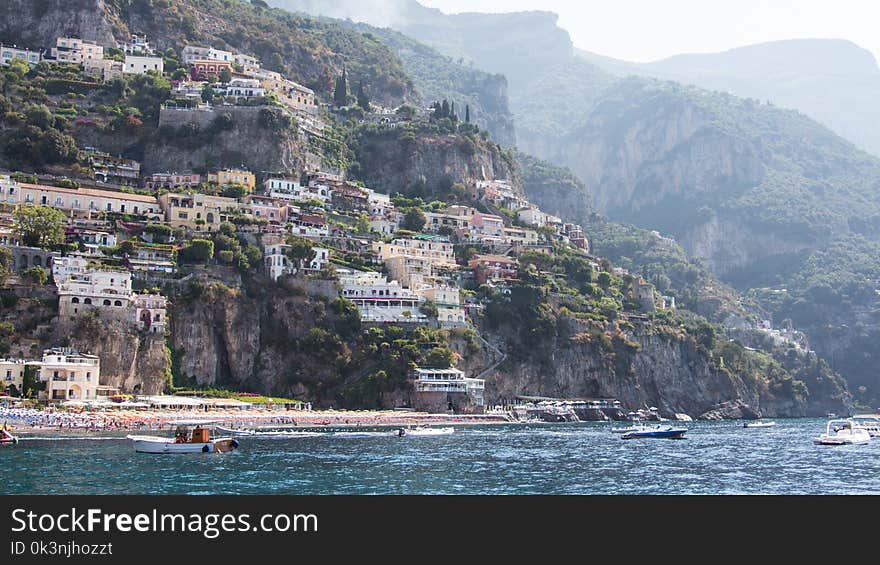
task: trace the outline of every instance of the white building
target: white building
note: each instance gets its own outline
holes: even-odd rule
[[[186,45],[181,54],[181,60],[184,66],[191,66],[198,60],[221,61],[232,63],[234,59],[232,52],[215,49],[209,46],[204,46]]]
[[[536,207],[523,208],[517,212],[517,217],[522,221],[528,225],[536,227],[541,227],[553,224],[561,224],[562,220],[559,218],[543,212]]]
[[[15,58],[20,58],[26,60],[31,66],[38,64],[42,59],[42,53],[39,51],[35,51],[28,49],[24,49],[0,43],[0,64],[7,65]]]
[[[438,266],[443,265],[452,267],[456,266],[453,244],[446,240],[436,237],[425,237],[411,238],[397,238],[388,243],[378,241],[373,243],[373,250],[383,261],[395,256],[400,255],[427,259]]]
[[[484,379],[466,378],[461,370],[453,368],[443,369],[417,368],[415,371],[413,384],[416,392],[421,393],[463,394],[469,396],[474,404],[480,406],[484,404],[484,396],[485,383]]]
[[[240,66],[245,73],[257,71],[260,69],[260,61],[255,57],[240,53],[235,53],[232,61],[237,65]]]
[[[131,288],[131,274],[127,271],[117,271],[92,268],[85,257],[77,256],[58,257],[53,261],[52,274],[58,290],[60,318],[74,319],[80,314],[95,308],[101,308],[103,312],[114,315],[119,319],[128,321],[139,330],[150,333],[164,333],[167,321],[167,299],[163,296],[155,294],[134,294]]]
[[[455,286],[433,286],[424,288],[416,289],[416,293],[425,299],[432,302],[436,305],[438,312],[437,320],[443,328],[464,326],[466,322],[465,312],[461,306],[460,299],[460,289]]]
[[[133,34],[127,42],[117,42],[117,48],[123,50],[127,55],[142,54],[148,55],[153,54],[153,50],[146,38],[146,35],[140,35]]]
[[[0,384],[2,384],[2,388],[8,389],[10,386],[14,386],[17,391],[21,392],[26,365],[26,361],[22,359],[6,359],[0,358]]]
[[[97,356],[80,353],[72,349],[66,348],[45,349],[41,362],[31,362],[27,364],[38,366],[36,377],[38,381],[45,383],[45,391],[41,392],[39,397],[54,401],[77,400],[93,400],[98,398],[100,371],[100,360]]]
[[[151,70],[156,71],[160,74],[164,72],[164,60],[160,57],[132,55],[126,55],[124,65],[124,74],[145,74]]]
[[[418,309],[424,301],[423,297],[408,289],[402,288],[396,280],[389,281],[381,273],[344,270],[340,269],[337,272],[342,289],[341,296],[351,301],[358,307],[363,322],[400,323],[426,323],[430,320]]]
[[[69,63],[87,67],[94,64],[97,61],[104,60],[103,51],[103,46],[77,38],[59,37],[56,41],[56,46],[51,48],[51,55],[58,63]]]
[[[155,294],[134,294],[132,303],[135,310],[134,315],[134,321],[139,330],[149,333],[164,333],[167,322],[167,299],[163,296]]]
[[[308,271],[320,271],[327,267],[329,263],[330,253],[329,249],[316,247],[313,248],[315,256],[308,266],[296,265],[291,261],[287,254],[288,250],[292,247],[284,243],[279,243],[272,245],[267,245],[264,250],[264,266],[266,274],[275,282],[281,276],[286,275],[295,274],[300,267]]]
[[[260,97],[265,96],[265,90],[256,79],[242,78],[237,77],[232,79],[227,83],[221,83],[212,87],[215,94],[221,96],[245,98]]]
[[[302,186],[297,180],[288,178],[269,178],[264,183],[267,192],[273,197],[286,199],[295,202],[303,202],[309,200],[315,200],[325,203],[329,202],[332,197],[332,192],[329,186],[320,184],[316,184],[309,186]]]

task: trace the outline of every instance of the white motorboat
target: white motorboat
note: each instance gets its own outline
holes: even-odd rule
[[[199,453],[225,453],[236,449],[239,445],[238,441],[231,437],[211,438],[211,422],[201,421],[188,421],[186,422],[174,422],[177,426],[175,437],[171,438],[158,436],[134,435],[129,435],[125,437],[132,441],[135,451],[141,453],[166,454]],[[194,426],[190,434],[189,426]]]
[[[858,426],[852,419],[835,419],[827,422],[826,428],[826,432],[815,439],[814,443],[822,445],[841,445],[864,444],[870,442],[871,437],[867,430]]]
[[[428,427],[420,427],[422,426],[411,429],[406,429],[400,428],[406,433],[398,435],[427,436],[446,435],[454,433],[454,427],[440,427],[436,428]]]
[[[320,432],[301,431],[293,430],[262,430],[236,429],[217,426],[216,430],[221,433],[236,437],[279,438],[284,438],[307,437],[323,435],[327,435],[326,433]]]
[[[747,422],[743,424],[743,428],[761,428],[772,427],[776,425],[776,421],[770,421],[764,422],[766,421],[757,420],[759,421]]]
[[[866,430],[872,438],[880,436],[880,415],[876,414],[858,414],[851,417],[851,419],[855,422],[857,426]]]

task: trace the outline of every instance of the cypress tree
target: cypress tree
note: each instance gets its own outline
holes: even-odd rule
[[[465,122],[469,124],[470,122],[470,118],[469,105],[466,105]]]
[[[448,101],[444,99],[442,103],[441,117],[449,117],[450,115],[450,107]]]
[[[363,87],[363,82],[359,81],[358,85],[357,94],[357,102],[360,107],[366,112],[370,112],[370,102],[368,96],[367,96]]]
[[[344,68],[341,77],[337,77],[334,93],[334,103],[338,106],[346,106],[348,101],[347,78],[346,70]]]

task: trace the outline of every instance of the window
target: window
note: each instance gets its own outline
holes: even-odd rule
[[[111,305],[111,301],[109,299],[105,299],[103,302],[104,307],[105,306],[109,306]]]
[[[72,303],[76,304],[80,303],[80,301],[78,297],[73,297],[71,300]]]

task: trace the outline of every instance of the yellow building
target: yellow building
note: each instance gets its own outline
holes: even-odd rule
[[[167,221],[171,227],[182,227],[195,231],[217,231],[222,221],[226,221],[242,207],[236,199],[202,194],[187,194],[165,193],[160,196],[159,200],[165,212]]]
[[[225,188],[233,184],[241,185],[247,188],[249,192],[254,190],[256,184],[255,179],[255,175],[249,171],[238,169],[225,169],[214,172],[209,172],[207,178],[208,182],[217,184],[222,187]]]

